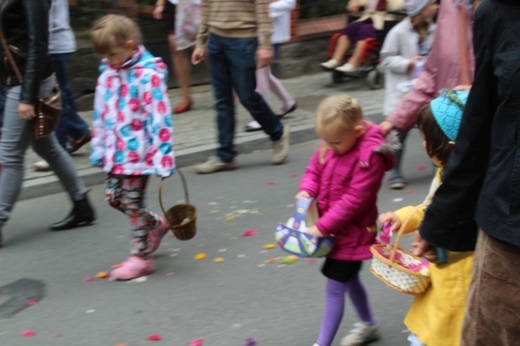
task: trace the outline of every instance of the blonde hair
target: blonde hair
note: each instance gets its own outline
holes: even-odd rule
[[[129,18],[125,16],[113,14],[109,14],[97,20],[93,25],[91,34],[95,52],[101,54],[105,54],[110,50],[116,47],[124,47],[127,42],[131,40],[135,42],[138,45],[142,43],[142,34],[137,24]]]
[[[333,95],[326,98],[320,103],[317,109],[316,123],[321,125],[322,127],[326,127],[335,121],[340,120],[345,129],[353,129],[363,118],[363,114],[362,109],[356,99],[344,94],[342,95]]]

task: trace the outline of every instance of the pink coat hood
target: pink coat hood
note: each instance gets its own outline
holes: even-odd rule
[[[315,153],[310,160],[299,187],[299,191],[306,191],[317,200],[317,205],[320,218],[316,225],[323,234],[336,236],[336,246],[328,257],[345,260],[363,260],[371,258],[370,246],[374,243],[376,234],[375,230],[377,215],[377,194],[386,171],[393,167],[394,158],[392,146],[385,142],[385,138],[378,126],[366,121],[366,131],[352,150],[342,155],[337,154],[331,150],[326,151],[324,163],[320,163],[320,147]]]

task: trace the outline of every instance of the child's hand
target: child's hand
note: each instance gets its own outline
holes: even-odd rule
[[[391,230],[392,232],[396,232],[400,229],[401,225],[401,221],[397,215],[395,213],[391,212],[387,212],[382,214],[381,214],[378,219],[379,223],[383,226],[386,222],[390,221],[392,225]]]
[[[422,56],[415,56],[409,60],[408,66],[408,70],[412,70],[414,67],[417,61],[420,60],[424,59],[424,57]]]
[[[299,191],[295,197],[296,199],[303,198],[310,198],[310,196],[308,192],[306,191],[300,191],[300,193]]]
[[[319,230],[316,226],[312,226],[314,227],[307,228],[306,233],[316,237],[324,237],[324,236]]]
[[[430,262],[434,262],[437,258],[437,254],[435,246],[432,245],[427,242],[420,236],[419,232],[416,232],[416,236],[414,242],[412,242],[412,247],[411,252],[415,255],[419,257],[423,257]]]
[[[206,50],[207,49],[198,47],[199,48],[195,48],[192,54],[191,61],[193,65],[197,65],[204,60],[206,54]]]

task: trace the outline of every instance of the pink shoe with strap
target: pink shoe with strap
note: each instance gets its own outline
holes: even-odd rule
[[[147,275],[151,274],[155,271],[154,264],[152,259],[144,259],[140,257],[136,256],[131,256],[117,268],[111,271],[110,277],[119,280],[128,280]]]
[[[155,228],[148,232],[147,237],[147,241],[148,245],[146,253],[151,254],[157,250],[160,245],[162,239],[165,235],[169,229],[169,225],[164,218],[164,216],[161,216],[159,225],[155,227]]]

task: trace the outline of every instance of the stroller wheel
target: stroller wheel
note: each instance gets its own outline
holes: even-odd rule
[[[367,76],[367,81],[371,89],[380,89],[384,87],[384,74],[377,68],[375,68],[375,69],[369,72]]]

